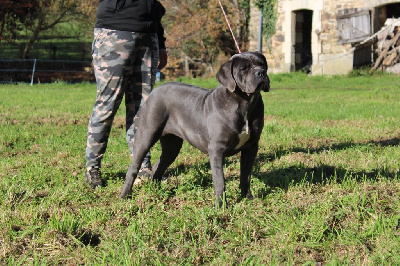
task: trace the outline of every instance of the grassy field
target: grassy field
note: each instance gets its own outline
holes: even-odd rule
[[[84,183],[84,154],[87,124],[95,96],[95,84],[69,84],[62,83],[31,85],[0,85],[0,191],[0,265],[50,265],[61,264],[152,265],[183,264],[242,265],[281,264],[369,265],[373,264],[400,265],[400,84],[398,76],[381,75],[369,76],[361,72],[353,72],[351,76],[309,77],[303,74],[271,75],[272,91],[263,95],[265,106],[265,125],[260,145],[259,156],[253,172],[252,187],[255,200],[241,200],[238,187],[239,156],[226,159],[225,169],[229,209],[215,209],[210,169],[207,156],[186,144],[176,161],[168,171],[169,178],[158,189],[151,181],[135,187],[133,200],[117,201],[123,184],[125,172],[130,162],[128,149],[125,142],[124,106],[117,115],[103,165],[104,188],[92,192]],[[214,88],[216,81],[212,80],[182,80]],[[152,150],[154,162],[160,154],[158,143]]]

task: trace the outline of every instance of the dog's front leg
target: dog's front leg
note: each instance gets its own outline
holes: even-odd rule
[[[227,207],[226,200],[225,198],[224,200],[225,186],[225,182],[223,170],[223,162],[224,160],[223,149],[213,148],[209,150],[210,164],[211,166],[212,176],[214,187],[214,193],[216,197],[216,202],[218,207],[222,207],[225,199],[225,203]]]
[[[240,168],[240,183],[239,187],[241,190],[242,197],[245,197],[252,200],[253,196],[250,187],[250,183],[252,168],[257,154],[258,148],[258,144],[253,146],[245,149],[241,151]]]

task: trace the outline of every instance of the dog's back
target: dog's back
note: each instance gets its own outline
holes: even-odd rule
[[[162,129],[161,135],[173,134],[192,144],[206,154],[207,150],[208,137],[206,116],[204,116],[205,108],[205,103],[212,91],[195,86],[179,83],[172,82],[161,85],[154,90],[150,95],[145,104],[140,112],[146,115],[139,115],[139,119],[138,130],[142,129],[147,131],[152,128],[159,131]],[[192,130],[187,130],[189,128]]]
[[[163,104],[167,105],[168,109],[172,111],[175,109],[173,105],[178,105],[184,108],[179,111],[192,109],[195,105],[196,109],[203,107],[206,97],[212,92],[201,87],[180,83],[174,82],[170,82],[159,86],[151,93],[147,101],[146,100],[146,105],[150,105],[154,104],[153,101],[155,101],[158,103],[162,102]],[[191,108],[185,108],[184,109],[185,105],[190,105]]]

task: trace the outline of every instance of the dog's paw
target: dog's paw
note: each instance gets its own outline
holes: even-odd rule
[[[132,198],[132,190],[131,186],[130,188],[128,187],[127,189],[125,186],[121,192],[120,197],[119,195],[119,200],[128,199],[128,198]]]
[[[246,198],[250,200],[254,199],[254,198],[251,192],[247,194],[246,197]]]
[[[241,195],[244,199],[245,198],[252,200],[250,199],[254,199],[254,198],[250,189],[243,191],[242,189]]]

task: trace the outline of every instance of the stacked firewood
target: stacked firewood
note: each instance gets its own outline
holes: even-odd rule
[[[378,69],[385,70],[389,72],[394,72],[400,74],[400,19],[388,19],[385,24],[385,25],[376,35],[376,47],[375,51],[377,55],[377,58],[371,72],[373,72]]]

